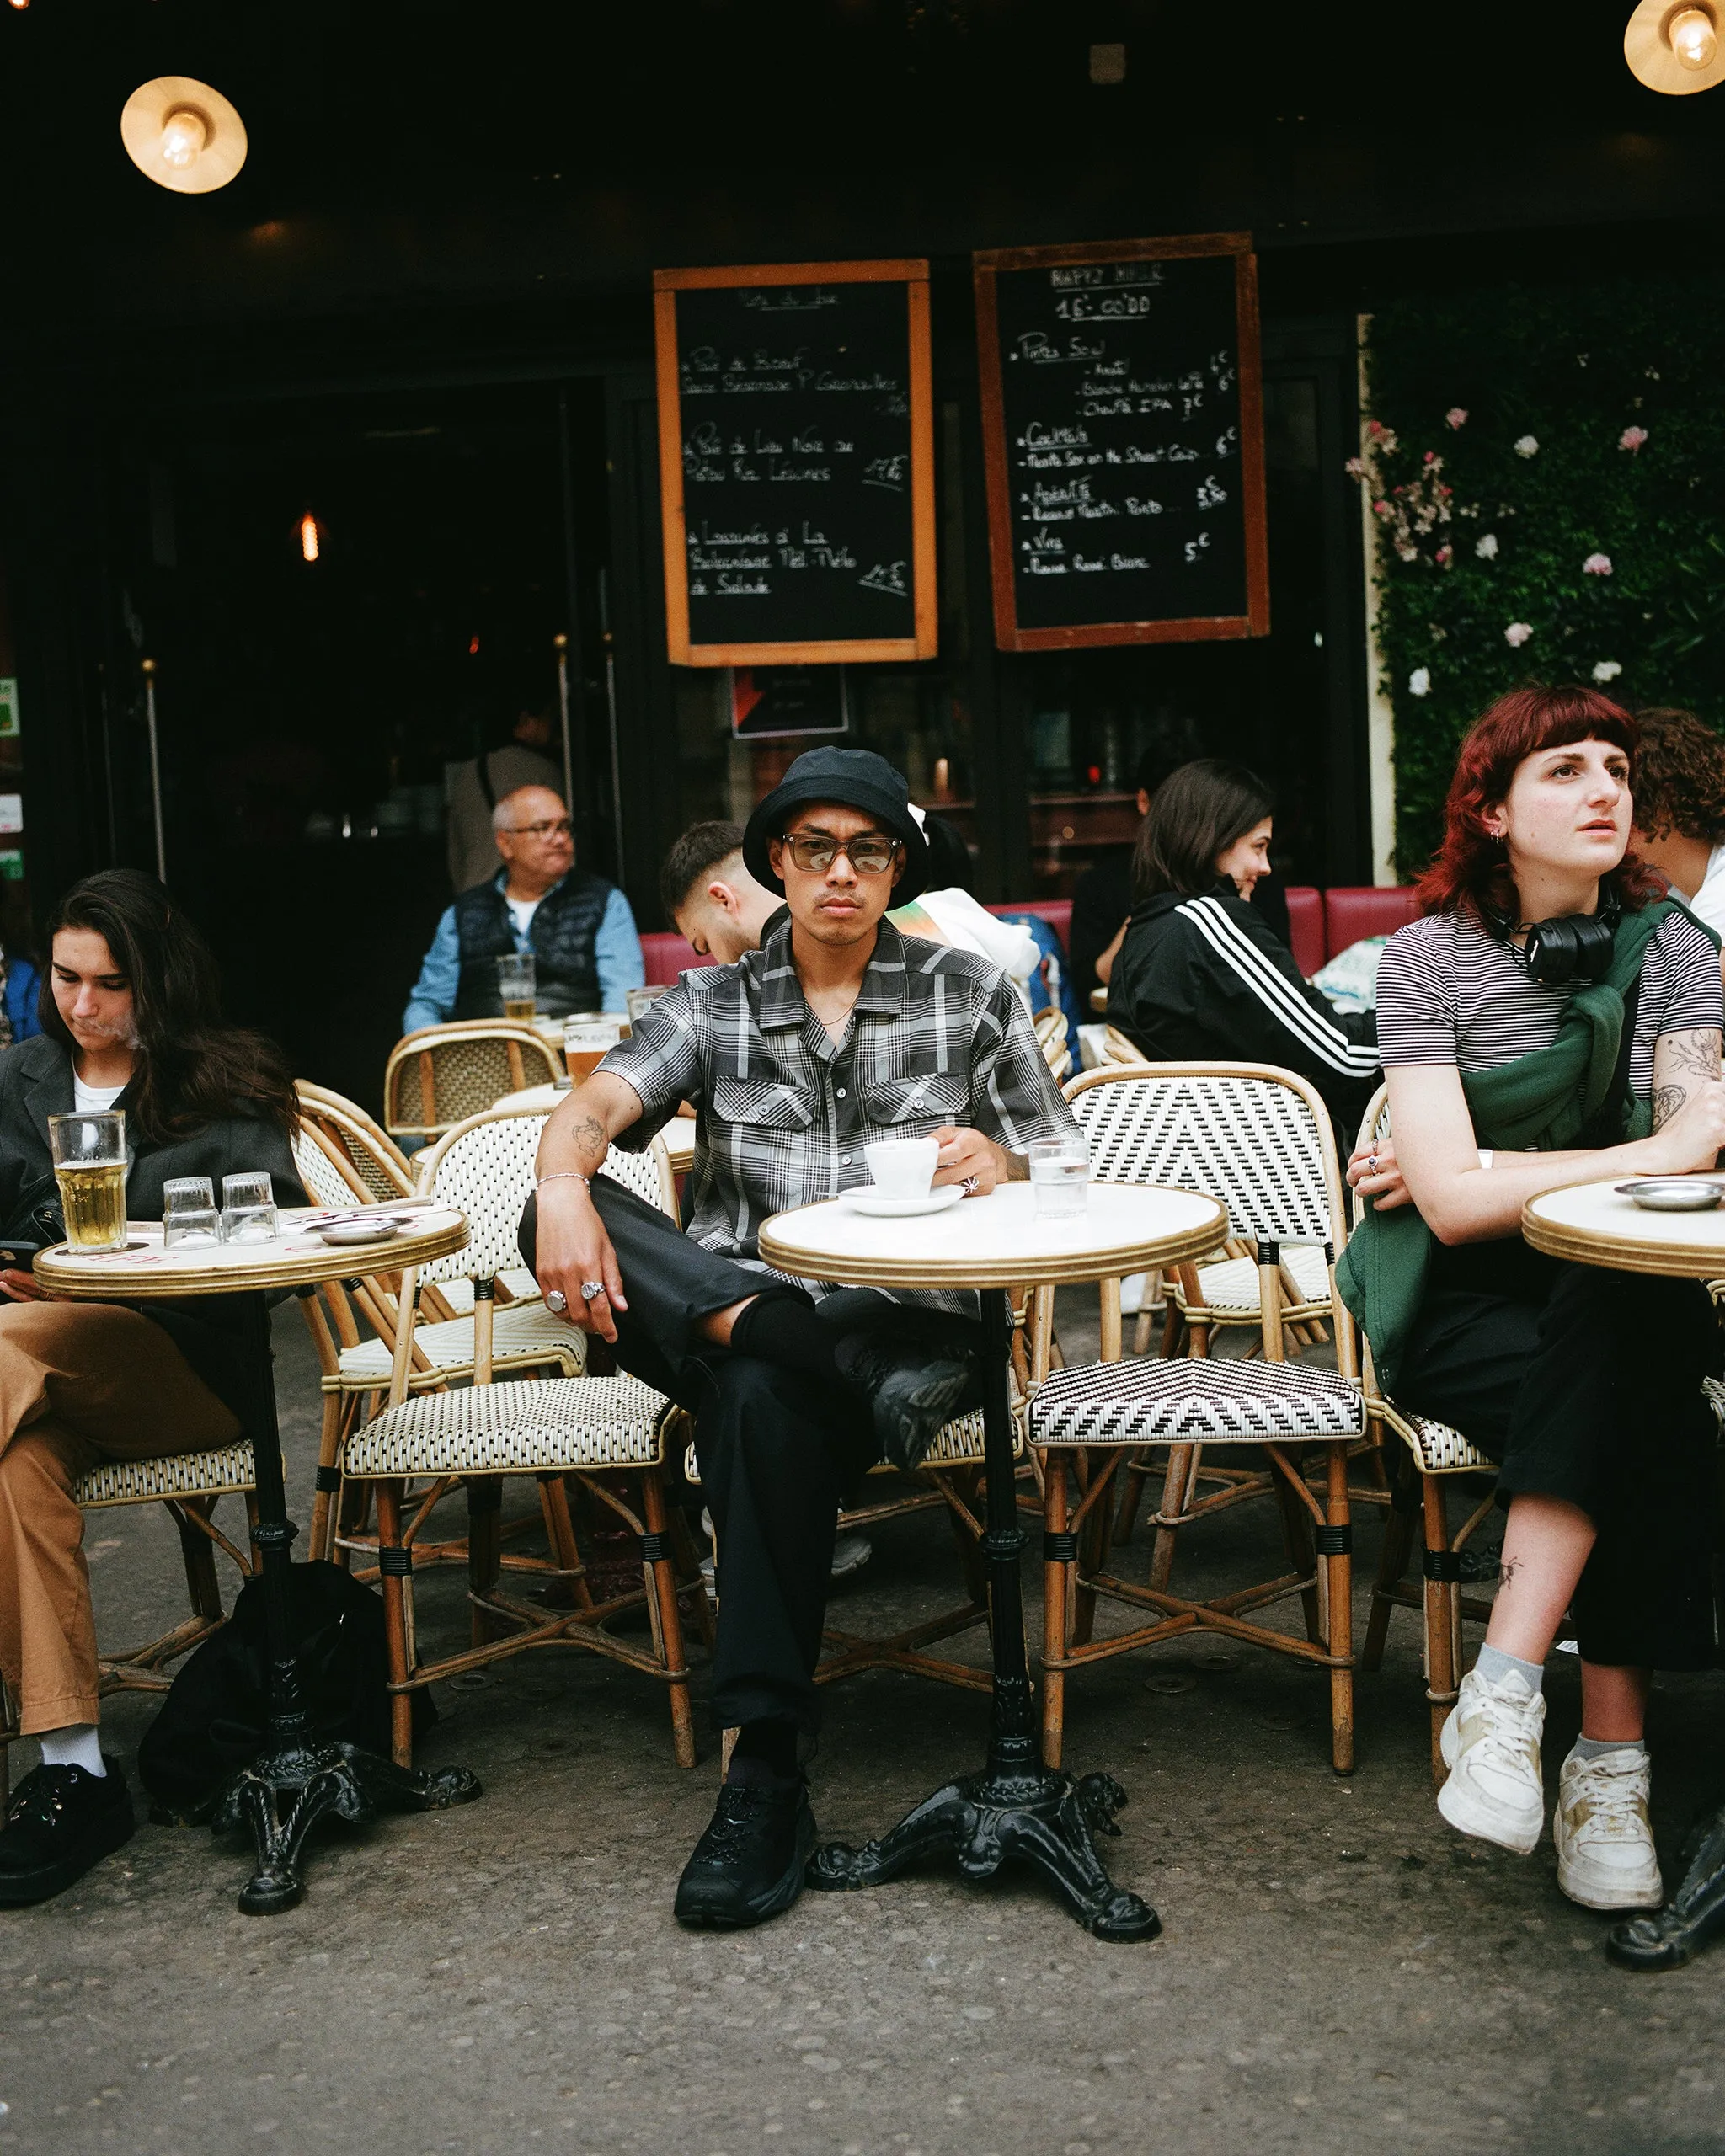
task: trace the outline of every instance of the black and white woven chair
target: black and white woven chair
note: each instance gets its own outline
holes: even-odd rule
[[[1402,1441],[1360,1662],[1367,1673],[1380,1669],[1392,1607],[1418,1608],[1423,1611],[1427,1696],[1430,1709],[1432,1771],[1434,1787],[1440,1787],[1447,1774],[1439,1748],[1441,1727],[1459,1694],[1464,1617],[1484,1622],[1491,1613],[1488,1601],[1461,1594],[1467,1544],[1495,1509],[1496,1464],[1453,1428],[1395,1404],[1377,1387],[1368,1342],[1363,1345],[1365,1397],[1369,1428],[1391,1431]],[[1381,1086],[1368,1107],[1360,1128],[1377,1139],[1389,1134],[1387,1089]],[[1459,1480],[1471,1501],[1457,1533],[1450,1532],[1449,1487]],[[1422,1578],[1417,1586],[1405,1579],[1413,1545],[1416,1515],[1423,1529]],[[1364,1208],[1356,1193],[1354,1203],[1356,1221]]]
[[[1256,1246],[1259,1283],[1261,1358],[1121,1359],[1118,1283],[1103,1283],[1103,1360],[1048,1374],[1031,1398],[1029,1438],[1044,1454],[1044,1758],[1059,1763],[1067,1673],[1094,1662],[1204,1628],[1329,1670],[1332,1762],[1338,1773],[1352,1769],[1354,1745],[1350,1503],[1347,1453],[1365,1432],[1352,1322],[1336,1304],[1336,1370],[1286,1362],[1282,1318],[1284,1246],[1306,1244],[1323,1251],[1329,1299],[1334,1305],[1333,1255],[1344,1230],[1341,1179],[1327,1112],[1316,1090],[1293,1073],[1262,1065],[1162,1065],[1103,1068],[1086,1074],[1066,1089],[1090,1142],[1093,1174],[1104,1180],[1204,1191],[1227,1205],[1231,1230]],[[1280,1510],[1290,1570],[1204,1601],[1177,1594],[1156,1577],[1142,1586],[1104,1570],[1109,1495],[1121,1465],[1141,1447],[1167,1446],[1170,1459],[1158,1528],[1167,1534],[1251,1492],[1234,1486],[1197,1504],[1192,1502],[1199,1448],[1247,1444],[1259,1448],[1268,1461],[1265,1481]],[[1150,1621],[1104,1640],[1092,1637],[1097,1597],[1146,1614]],[[1296,1593],[1303,1602],[1304,1636],[1279,1630],[1248,1615]],[[1314,1447],[1325,1455],[1322,1500],[1307,1483],[1304,1457]]]
[[[521,1262],[515,1228],[531,1177],[521,1174],[520,1149],[543,1118],[507,1112],[472,1119],[442,1141],[430,1170],[440,1194],[468,1210],[473,1236],[466,1250],[422,1268],[433,1282],[464,1272],[474,1284],[473,1380],[469,1387],[409,1392],[414,1273],[403,1275],[387,1407],[345,1438],[340,1468],[348,1482],[368,1484],[375,1492],[397,1762],[410,1764],[412,1691],[526,1650],[568,1646],[595,1653],[654,1677],[667,1686],[677,1763],[692,1767],[696,1749],[679,1606],[678,1557],[685,1581],[698,1577],[681,1526],[668,1517],[662,1469],[682,1444],[683,1411],[628,1374],[494,1382],[497,1364],[493,1289],[499,1271]],[[415,1648],[414,1593],[416,1551],[434,1505],[458,1481],[466,1485],[472,1646],[434,1662],[422,1662]],[[643,1588],[595,1601],[579,1556],[566,1497],[569,1482],[639,1540]],[[547,1599],[530,1603],[509,1592],[502,1574],[502,1479],[526,1474],[536,1477],[552,1550],[548,1561],[520,1560],[547,1577]],[[612,1149],[605,1172],[675,1216],[674,1180],[661,1143],[635,1155]],[[611,1630],[615,1620],[645,1610],[650,1637],[645,1646]],[[430,1484],[409,1509],[407,1486]],[[547,1607],[553,1593],[568,1595],[569,1606]],[[506,1189],[506,1205],[487,1193]]]

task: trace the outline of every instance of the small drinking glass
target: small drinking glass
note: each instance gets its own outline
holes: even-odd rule
[[[123,1250],[126,1244],[126,1184],[127,1170],[124,1111],[55,1115],[48,1118],[51,1150],[69,1245],[83,1251]]]
[[[649,985],[626,990],[625,999],[628,1015],[631,1026],[645,1014],[653,1003],[668,992],[665,985]]]
[[[504,1017],[512,1019],[530,1021],[535,1014],[537,1005],[536,958],[532,953],[515,953],[499,957],[496,961]]]
[[[226,1176],[222,1181],[222,1230],[224,1240],[232,1245],[258,1244],[275,1240],[278,1233],[276,1209],[271,1177],[266,1171]]]
[[[1076,1218],[1087,1213],[1090,1161],[1087,1141],[1082,1133],[1075,1131],[1031,1142],[1028,1149],[1030,1179],[1035,1193],[1037,1217],[1043,1219]]]
[[[215,1203],[213,1182],[210,1177],[195,1177],[167,1180],[163,1185],[163,1246],[213,1246],[222,1241],[222,1216]]]

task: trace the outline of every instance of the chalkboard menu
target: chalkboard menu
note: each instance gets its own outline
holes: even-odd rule
[[[1247,235],[1216,236],[992,251],[974,256],[996,638],[1008,650],[1265,635],[1269,627],[1255,261]]]
[[[655,271],[658,389],[669,659],[676,664],[740,665],[925,659],[937,650],[932,398],[927,262],[889,261]]]

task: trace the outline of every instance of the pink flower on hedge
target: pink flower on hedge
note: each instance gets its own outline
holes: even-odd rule
[[[1505,641],[1514,648],[1519,648],[1526,643],[1534,632],[1532,626],[1524,622],[1516,622],[1509,625],[1504,631]]]
[[[1446,542],[1436,550],[1434,559],[1439,567],[1446,568],[1450,565],[1454,557],[1454,549],[1452,545]]]
[[[1595,552],[1588,556],[1582,565],[1583,574],[1608,577],[1613,574],[1613,565],[1610,557],[1604,552]]]
[[[1380,499],[1372,504],[1374,512],[1381,519],[1388,519],[1393,515],[1392,505],[1387,499]]]
[[[1649,430],[1637,425],[1631,425],[1625,428],[1620,435],[1617,445],[1621,450],[1637,452],[1649,437]]]
[[[1362,459],[1357,456],[1346,461],[1344,469],[1348,475],[1355,478],[1362,478],[1365,474],[1365,468]]]
[[[1469,414],[1465,408],[1453,407],[1445,413],[1445,422],[1451,430],[1458,430],[1466,424]]]

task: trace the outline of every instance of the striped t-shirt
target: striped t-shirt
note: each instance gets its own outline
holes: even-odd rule
[[[1464,1072],[1495,1069],[1551,1044],[1557,1036],[1572,991],[1547,989],[1534,980],[1511,950],[1488,933],[1471,914],[1458,911],[1425,916],[1396,931],[1381,953],[1377,989],[1378,1045],[1383,1067],[1453,1065]],[[1655,1043],[1661,1034],[1721,1027],[1725,1003],[1719,952],[1706,932],[1682,912],[1673,912],[1652,936],[1643,957],[1629,1072],[1630,1091],[1644,1098],[1652,1093]]]

